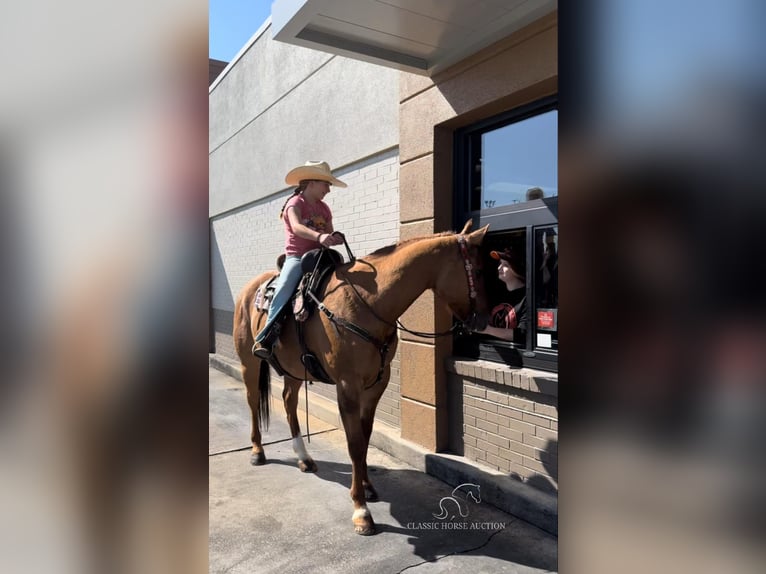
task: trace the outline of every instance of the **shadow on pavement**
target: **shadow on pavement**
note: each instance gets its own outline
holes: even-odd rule
[[[492,557],[545,570],[557,570],[556,540],[546,536],[548,543],[541,547],[540,531],[532,525],[506,514],[487,504],[464,499],[460,493],[454,497],[452,487],[420,471],[404,469],[388,469],[375,466],[369,468],[369,475],[380,497],[380,502],[368,503],[376,524],[377,536],[388,535],[406,536],[415,554],[425,561],[432,561],[445,555],[462,553]],[[321,480],[336,483],[349,490],[351,484],[351,464],[315,459],[319,469],[315,476]],[[454,518],[439,520],[434,516],[440,512],[440,501],[445,497],[459,498],[465,517],[455,513]],[[389,503],[390,523],[379,503]],[[502,543],[486,544],[492,536],[502,538]],[[279,464],[294,464],[286,461],[270,461]],[[353,508],[349,499],[349,516]],[[447,508],[458,508],[453,504]]]
[[[273,416],[271,430],[265,434],[267,465],[251,467],[248,443],[250,416],[242,386],[227,376],[211,370],[209,421],[209,555],[211,572],[273,572],[277,574],[300,571],[325,572],[399,572],[417,566],[427,572],[524,572],[557,570],[557,538],[486,503],[463,498],[454,502],[461,503],[464,516],[437,518],[442,500],[453,496],[453,487],[423,472],[414,469],[373,448],[368,458],[369,474],[381,499],[368,505],[378,528],[375,537],[355,536],[351,522],[353,506],[349,496],[351,467],[342,430],[325,425],[326,430],[311,433],[314,440],[306,446],[319,467],[316,475],[300,473],[291,444],[290,435],[284,416]],[[308,552],[296,551],[296,544],[312,549]],[[324,427],[312,421],[312,431]],[[275,403],[272,414],[282,414]],[[491,488],[485,483],[482,492]]]

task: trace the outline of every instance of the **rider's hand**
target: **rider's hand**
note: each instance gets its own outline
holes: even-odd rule
[[[320,244],[325,247],[329,247],[343,244],[343,236],[338,232],[334,232],[336,233],[330,234],[324,233],[320,234],[319,239]]]

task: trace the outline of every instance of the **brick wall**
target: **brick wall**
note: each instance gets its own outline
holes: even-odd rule
[[[279,211],[292,190],[286,190],[262,200],[244,206],[211,219],[211,260],[213,319],[216,353],[236,360],[231,333],[234,304],[237,295],[248,281],[263,271],[275,268],[276,257],[283,252],[284,239],[283,222],[278,218]],[[381,247],[397,242],[399,238],[399,170],[398,149],[391,149],[336,170],[334,174],[349,185],[346,189],[335,188],[324,198],[332,210],[335,229],[343,232],[355,256],[361,257]],[[378,418],[399,427],[399,364],[397,355],[394,360],[391,381],[381,400],[378,411]],[[335,387],[318,383],[311,386],[311,391],[331,399],[336,400]],[[345,250],[342,246],[339,250],[346,257]]]
[[[239,362],[235,351],[233,341],[233,312],[219,309],[213,309],[213,324],[216,343],[216,354],[220,355],[235,362]]]
[[[447,367],[449,372],[450,420],[450,448],[456,453],[510,475],[545,491],[557,491],[558,475],[558,441],[557,376],[528,369],[517,369],[485,361],[450,360]]]
[[[387,388],[381,398],[376,411],[376,419],[384,422],[394,427],[401,428],[400,409],[400,397],[401,391],[400,380],[400,353],[398,349],[391,364],[391,377]]]

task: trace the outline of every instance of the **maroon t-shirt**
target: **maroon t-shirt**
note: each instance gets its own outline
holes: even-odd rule
[[[311,204],[303,195],[297,194],[286,203],[284,219],[286,233],[285,252],[288,256],[301,256],[310,250],[321,246],[317,241],[302,238],[296,235],[292,229],[287,212],[292,207],[297,207],[301,214],[300,223],[320,233],[328,233],[332,226],[332,214],[330,208],[322,200]]]

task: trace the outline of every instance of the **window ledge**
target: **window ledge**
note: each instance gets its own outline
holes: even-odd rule
[[[445,366],[448,372],[482,381],[490,382],[555,397],[558,397],[558,374],[527,368],[512,367],[498,363],[484,360],[475,360],[450,357],[445,362]]]

